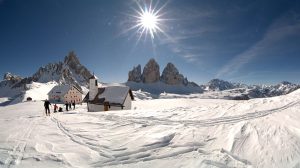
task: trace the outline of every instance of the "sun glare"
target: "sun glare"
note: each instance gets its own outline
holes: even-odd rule
[[[166,4],[161,6],[162,7],[158,8],[159,4],[159,1],[156,1],[157,3],[153,5],[151,0],[150,1],[147,5],[146,1],[136,1],[137,7],[139,8],[133,8],[133,9],[135,13],[131,15],[130,16],[134,18],[134,25],[128,29],[128,31],[134,29],[136,29],[136,34],[138,34],[139,35],[138,42],[143,35],[146,39],[149,34],[152,40],[153,40],[156,35],[157,37],[158,33],[163,33],[164,35],[164,31],[162,30],[163,22],[164,19],[160,18],[162,17],[162,10]]]
[[[147,11],[145,12],[140,16],[139,20],[139,24],[145,29],[150,32],[151,36],[156,31],[158,24],[158,17],[153,13],[151,13]]]

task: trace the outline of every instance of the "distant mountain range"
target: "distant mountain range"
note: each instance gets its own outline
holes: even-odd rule
[[[259,98],[277,96],[287,94],[291,92],[300,88],[300,85],[291,83],[285,81],[275,85],[250,85],[238,83],[234,83],[226,81],[219,79],[214,79],[210,80],[207,84],[200,85],[200,86],[193,82],[188,81],[184,75],[180,74],[178,70],[174,64],[168,63],[164,69],[161,75],[160,74],[159,64],[153,59],[150,59],[141,72],[141,65],[138,65],[131,70],[128,74],[128,80],[126,85],[130,86],[133,90],[140,90],[148,92],[157,95],[163,92],[180,94],[201,93],[212,96],[216,98],[233,99],[244,99]]]
[[[276,85],[249,85],[237,83],[234,83],[218,79],[214,79],[203,85],[199,85],[194,82],[189,81],[183,74],[182,75],[173,63],[168,63],[161,73],[159,64],[154,59],[150,59],[143,69],[143,72],[140,64],[138,65],[128,72],[128,80],[125,84],[135,91],[139,90],[148,92],[156,97],[162,93],[189,94],[194,93],[203,95],[199,97],[230,99],[247,99],[256,98],[277,96],[289,93],[300,88],[300,85],[289,83],[291,82],[283,82]],[[24,78],[8,72],[4,76],[2,81],[0,81],[0,97],[17,97],[21,95],[26,95],[23,93],[30,89],[29,85],[33,82],[46,83],[51,82],[55,82],[58,84],[73,84],[80,88],[86,89],[88,85],[89,79],[92,75],[86,67],[82,65],[74,52],[71,52],[65,57],[63,62],[51,63],[39,68],[32,76]]]
[[[228,93],[222,95],[227,95],[223,98],[232,99],[246,99],[257,98],[270,97],[288,94],[300,88],[300,85],[291,83],[290,82],[284,81],[278,84],[274,85],[249,85],[237,83],[233,83],[226,81],[218,79],[214,79],[205,84],[206,85],[201,85],[202,89],[206,92],[219,92]]]

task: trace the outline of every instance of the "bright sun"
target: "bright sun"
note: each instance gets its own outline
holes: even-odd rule
[[[142,14],[139,18],[139,24],[144,28],[148,30],[152,35],[155,32],[158,27],[157,24],[158,26],[158,17],[154,14],[147,11],[143,13]],[[152,33],[150,32],[153,31]]]
[[[157,9],[158,3],[156,3],[153,7],[152,1],[153,0],[151,0],[149,4],[144,3],[142,4],[137,1],[136,1],[138,8],[133,10],[137,13],[134,15],[130,15],[137,19],[136,20],[135,25],[129,29],[129,30],[137,28],[137,30],[136,32],[140,35],[138,40],[138,42],[142,35],[143,36],[147,37],[148,33],[151,37],[151,39],[155,39],[154,38],[157,33],[164,33],[161,27],[162,27],[162,23],[163,19],[161,18],[162,14],[160,14],[162,9],[163,9],[164,5],[160,8]]]

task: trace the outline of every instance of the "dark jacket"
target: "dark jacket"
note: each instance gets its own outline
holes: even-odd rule
[[[44,107],[46,108],[50,108],[49,107],[51,104],[47,99],[44,103]]]

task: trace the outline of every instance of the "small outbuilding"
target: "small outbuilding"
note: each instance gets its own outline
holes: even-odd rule
[[[74,102],[77,104],[82,102],[82,97],[83,93],[80,89],[73,85],[59,85],[54,87],[53,87],[48,94],[48,100],[53,103],[64,103],[68,102],[68,103],[76,101]]]
[[[130,110],[131,108],[131,104],[134,99],[132,92],[130,88],[126,86],[112,86],[98,87],[98,83],[95,77],[91,77],[90,80],[90,90],[89,92],[84,99],[85,102],[87,102],[87,107],[89,112],[103,111],[116,110]]]

